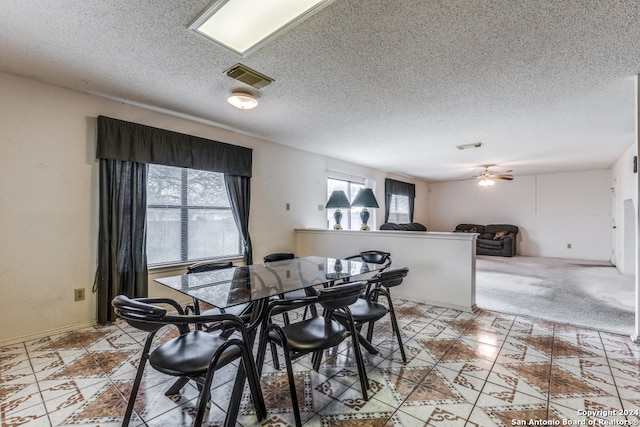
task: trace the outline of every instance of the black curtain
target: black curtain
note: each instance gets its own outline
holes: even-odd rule
[[[415,184],[408,183],[387,178],[385,181],[385,218],[384,223],[388,222],[392,195],[408,196],[409,204],[409,222],[413,222],[414,212],[415,190]]]
[[[236,175],[231,175],[225,174],[224,177],[228,195],[235,222],[241,234],[243,245],[243,257],[246,265],[252,264],[252,246],[249,231],[250,189],[250,178]]]
[[[227,187],[235,220],[242,235],[245,262],[251,263],[252,251],[248,228],[250,197],[249,191],[252,165],[252,149],[106,117],[100,115],[97,119],[98,130],[96,158],[100,159],[100,200],[98,254],[98,265],[94,290],[98,293],[97,310],[97,319],[100,324],[115,320],[115,314],[111,307],[111,299],[118,294],[125,294],[131,297],[144,297],[148,295],[148,273],[146,255],[146,187],[148,163],[218,172],[231,176]]]
[[[99,210],[98,263],[95,288],[98,294],[97,321],[102,324],[115,320],[116,316],[110,304],[111,300],[118,294],[125,294],[131,297],[142,297],[148,295],[148,278],[146,248],[146,194],[147,166],[142,163],[105,159],[100,159]]]
[[[166,130],[106,117],[98,116],[98,135],[97,158],[103,158],[197,169],[214,172],[251,177],[252,161],[252,150],[247,148]]]

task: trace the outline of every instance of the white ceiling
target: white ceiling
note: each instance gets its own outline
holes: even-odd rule
[[[339,0],[245,59],[226,50],[186,27],[207,6],[208,0],[177,1],[173,0],[0,0],[0,67],[2,71],[77,90],[183,114],[261,138],[395,173],[431,180],[463,179],[480,172],[482,163],[498,164],[497,171],[512,169],[515,176],[542,173],[609,168],[635,141],[635,75],[640,72],[640,2],[636,0],[365,0]],[[260,105],[253,111],[240,111],[226,103],[227,95],[241,84],[222,73],[238,61],[276,80],[260,91]],[[483,141],[482,149],[459,151],[455,146]]]

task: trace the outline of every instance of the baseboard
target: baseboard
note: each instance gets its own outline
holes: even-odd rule
[[[394,294],[393,297],[396,298],[418,303],[431,305],[465,312],[474,312],[477,308],[475,305],[471,306],[462,306],[453,304],[449,304],[435,301],[424,300],[419,298],[415,298],[405,295]]]
[[[4,340],[0,340],[0,346],[10,345],[38,339],[53,335],[71,331],[76,330],[83,328],[92,327],[96,325],[95,321],[87,321],[89,322],[78,323],[80,324],[71,325],[59,328],[52,329],[36,332],[38,333],[29,334]]]

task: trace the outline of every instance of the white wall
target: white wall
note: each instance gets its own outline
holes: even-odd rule
[[[480,187],[475,180],[434,183],[429,184],[429,229],[433,231],[452,231],[458,223],[476,223],[480,224],[499,223],[513,224],[519,227],[518,255],[599,260],[609,260],[611,256],[611,169],[578,172],[525,176],[518,176],[512,181],[498,180],[493,187]],[[566,248],[571,243],[571,249]]]
[[[397,176],[301,151],[209,125],[0,73],[0,234],[2,241],[0,248],[0,342],[41,335],[44,331],[71,328],[95,322],[95,296],[91,293],[96,263],[98,166],[95,160],[95,117],[102,115],[253,148],[252,199],[250,229],[254,246],[254,258],[259,260],[268,252],[295,249],[294,229],[302,227],[322,227],[326,225],[325,212],[317,208],[326,203],[326,170],[339,170],[368,177],[376,182],[376,194],[382,207],[385,177],[404,179]],[[406,179],[417,184],[416,221],[425,220],[427,209],[427,183]],[[86,288],[86,301],[73,302],[74,288]],[[383,210],[379,208],[370,224],[380,224],[383,219]],[[151,281],[150,292],[160,292]],[[284,210],[286,202],[291,203],[291,211]]]
[[[470,311],[476,308],[476,272],[475,243],[476,235],[471,233],[444,233],[430,232],[325,230],[304,229],[296,231],[297,241],[296,252],[303,256],[314,255],[333,257],[345,257],[372,249],[384,249],[392,254],[392,268],[409,267],[409,273],[400,286],[392,288],[391,295],[417,302]]]
[[[613,223],[615,226],[613,239],[614,245],[614,263],[621,272],[626,275],[631,275],[635,274],[635,226],[633,219],[625,218],[625,200],[630,202],[635,212],[638,206],[638,198],[637,177],[633,170],[633,157],[637,156],[638,152],[636,144],[632,144],[619,160],[612,166],[612,186],[614,189],[614,197],[612,209],[613,213]]]

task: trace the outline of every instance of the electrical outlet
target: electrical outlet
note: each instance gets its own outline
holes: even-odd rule
[[[325,209],[324,205],[320,204],[318,204],[318,211],[324,211]]]
[[[570,243],[567,244],[567,249],[571,249],[572,248],[572,244]]]
[[[77,301],[83,301],[85,298],[85,289],[83,288],[78,288],[74,290],[74,300]]]

